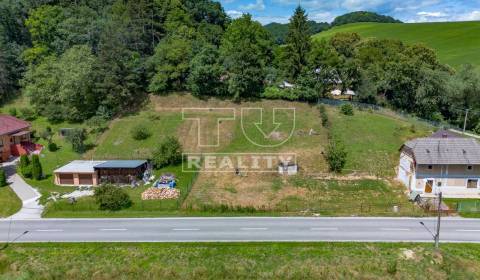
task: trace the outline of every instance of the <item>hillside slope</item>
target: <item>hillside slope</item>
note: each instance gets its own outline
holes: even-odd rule
[[[428,46],[436,50],[441,61],[454,67],[467,63],[471,63],[480,67],[480,35],[480,22],[450,22],[448,23],[422,23],[402,24],[380,23],[359,23],[340,26],[314,35],[315,39],[328,38],[339,32],[355,32],[359,34],[363,37],[369,37],[398,39],[408,43],[424,43]]]

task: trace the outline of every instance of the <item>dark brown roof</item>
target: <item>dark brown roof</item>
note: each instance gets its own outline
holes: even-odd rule
[[[0,135],[4,135],[14,133],[19,131],[30,127],[30,123],[27,122],[19,119],[12,116],[6,115],[0,115]]]

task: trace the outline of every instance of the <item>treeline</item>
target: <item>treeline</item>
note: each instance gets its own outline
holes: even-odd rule
[[[59,0],[0,0],[0,93],[3,101],[20,87],[24,93],[29,96],[36,113],[46,116],[50,121],[81,121],[97,116],[107,118],[134,108],[144,100],[147,92],[158,93],[183,88],[189,73],[191,59],[203,50],[209,48],[217,49],[224,32],[230,21],[219,3],[208,0],[79,0],[75,1]]]
[[[285,44],[279,47],[267,30],[248,15],[232,20],[228,18],[220,4],[209,0],[125,0],[29,1],[0,0],[2,50],[0,62],[1,75],[0,82],[2,98],[19,87],[29,96],[36,113],[46,116],[51,121],[77,121],[105,119],[136,108],[149,94],[167,94],[173,91],[189,91],[202,98],[213,96],[239,101],[252,98],[275,98],[291,100],[314,101],[321,97],[327,97],[332,89],[356,91],[358,101],[378,104],[411,113],[432,120],[445,120],[455,124],[462,124],[465,109],[471,108],[468,128],[473,129],[478,125],[479,116],[475,110],[480,108],[480,76],[473,66],[465,66],[457,71],[439,62],[434,51],[422,45],[407,45],[395,40],[362,39],[356,33],[338,34],[327,41],[312,41],[307,15],[301,7],[297,8],[291,18]]]
[[[333,27],[351,23],[366,22],[389,23],[402,23],[402,22],[391,17],[382,15],[373,12],[359,11],[346,14],[336,17],[332,23],[324,22],[316,22],[312,20],[307,21],[308,29],[309,34],[313,35],[318,33],[329,29]],[[280,45],[285,44],[287,35],[288,35],[289,25],[288,23],[283,24],[274,22],[264,26],[273,36],[276,44]]]
[[[275,43],[279,45],[285,44],[285,40],[288,34],[289,27],[288,23],[283,24],[274,22],[268,24],[264,26],[267,31],[272,35]],[[331,25],[327,22],[316,22],[312,20],[307,21],[309,35],[313,35],[326,30],[330,29]]]
[[[330,26],[338,26],[353,23],[366,22],[389,23],[402,23],[401,21],[389,16],[381,15],[373,12],[363,11],[358,11],[356,12],[348,13],[344,15],[336,17]]]

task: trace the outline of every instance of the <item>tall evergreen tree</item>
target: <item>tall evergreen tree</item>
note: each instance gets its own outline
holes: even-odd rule
[[[308,23],[308,18],[304,9],[300,6],[298,6],[290,20],[289,29],[286,40],[287,44],[287,50],[286,52],[288,60],[286,72],[290,78],[295,79],[300,75],[304,68],[307,64],[307,57],[311,47],[311,42]]]

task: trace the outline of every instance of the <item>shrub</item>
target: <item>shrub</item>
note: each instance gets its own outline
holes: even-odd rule
[[[36,118],[36,114],[35,113],[32,109],[25,107],[20,109],[20,113],[23,119],[29,121],[34,120]]]
[[[340,109],[341,113],[348,116],[353,116],[354,114],[354,109],[352,105],[348,103],[344,104],[340,107]]]
[[[324,127],[329,127],[329,120],[328,115],[326,111],[326,109],[324,105],[320,105],[319,108],[320,115],[323,128]]]
[[[480,134],[480,122],[479,122],[474,129],[474,131],[476,134]]]
[[[49,142],[50,142],[53,135],[53,133],[51,127],[47,126],[45,130],[44,130],[40,133],[40,137],[45,140]]]
[[[32,155],[31,169],[32,173],[32,178],[36,180],[41,180],[43,176],[43,173],[41,163],[40,164],[39,156],[34,154],[35,155]]]
[[[9,115],[16,117],[17,115],[17,111],[15,107],[13,107],[9,109]]]
[[[292,101],[298,99],[298,97],[295,92],[294,90],[288,89],[281,89],[275,86],[265,88],[263,93],[263,97],[267,99],[283,99]]]
[[[332,140],[327,148],[326,154],[325,157],[329,166],[330,170],[330,171],[334,172],[339,173],[342,171],[345,166],[346,162],[347,154],[346,150],[343,144],[338,140]]]
[[[3,187],[7,185],[7,180],[5,170],[2,168],[0,168],[0,187]]]
[[[122,189],[112,185],[103,185],[95,189],[94,194],[95,200],[98,205],[100,210],[105,210],[116,211],[130,207],[133,204],[128,194]]]
[[[85,150],[85,146],[84,142],[86,138],[86,134],[84,129],[77,128],[75,129],[69,130],[67,134],[66,135],[66,140],[71,143],[72,147],[73,150],[78,153],[83,153]]]
[[[86,121],[87,126],[90,128],[90,133],[101,133],[105,131],[108,127],[106,119],[100,116],[95,116]]]
[[[146,126],[142,125],[139,125],[132,128],[131,131],[132,138],[135,140],[144,140],[151,136],[151,134],[149,130]]]
[[[58,150],[58,146],[53,142],[49,142],[48,145],[48,149],[50,152],[54,152]]]
[[[26,178],[32,178],[32,166],[30,165],[27,166],[22,169],[22,175]]]
[[[152,161],[153,165],[158,169],[170,165],[175,165],[181,162],[182,156],[182,148],[179,142],[176,137],[169,136],[162,142],[158,148],[154,151]]]
[[[29,178],[30,178],[32,174],[31,175],[30,161],[27,155],[21,155],[20,158],[19,168],[20,172],[24,177]]]
[[[64,120],[65,110],[62,106],[60,106],[57,104],[48,104],[44,109],[42,113],[47,119],[50,123],[58,123],[63,121]]]

